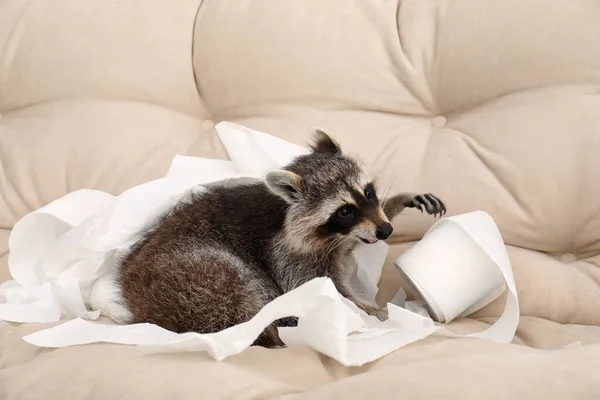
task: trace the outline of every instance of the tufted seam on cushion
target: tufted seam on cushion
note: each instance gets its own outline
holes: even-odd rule
[[[98,101],[110,103],[133,104],[141,104],[166,110],[185,117],[200,120],[206,119],[206,117],[199,117],[198,115],[194,115],[179,109],[173,108],[164,104],[133,98],[121,99],[123,98],[115,98],[108,96],[95,96],[86,95],[82,96],[75,96],[55,98],[50,98],[35,102],[30,103],[26,105],[14,108],[3,112],[4,117],[11,115],[8,113],[16,113],[38,106],[51,103],[57,103],[73,101]]]
[[[403,65],[410,67],[412,73],[416,75],[419,71],[423,71],[421,75],[422,87],[418,89],[414,86],[418,80],[414,79],[402,79],[402,83],[406,86],[414,97],[420,100],[424,107],[433,115],[438,114],[440,108],[438,103],[434,94],[432,82],[434,82],[432,75],[435,55],[439,46],[439,37],[440,25],[443,19],[439,15],[449,6],[438,3],[432,3],[432,5],[420,4],[416,6],[408,0],[398,0],[396,12],[396,27],[398,35],[398,43]],[[401,21],[402,7],[412,7],[412,13],[420,12],[419,17],[423,17],[426,13],[426,20],[429,26],[425,28],[422,19],[418,19],[420,29],[427,29],[428,34],[426,39],[431,41],[434,45],[428,47],[429,53],[423,61],[424,65],[418,67],[407,51],[405,43],[415,42],[415,39],[407,37],[402,28],[403,24]],[[421,30],[419,35],[424,35]],[[397,68],[401,68],[400,64]]]
[[[208,104],[205,100],[200,87],[200,78],[197,74],[196,69],[194,65],[194,58],[196,46],[196,34],[197,24],[200,13],[201,8],[205,1],[201,0],[200,1],[196,10],[192,27],[191,34],[191,39],[190,58],[189,60],[192,73],[196,90],[203,109],[206,110],[207,116],[205,117],[215,120],[215,124],[216,122],[214,115],[213,117],[213,112],[210,108]]]
[[[397,51],[399,60],[396,61],[396,67],[397,71],[401,70],[403,66],[408,67],[408,73],[417,76],[418,70],[411,60],[409,56],[405,51],[404,41],[401,29],[400,28],[400,18],[401,8],[404,2],[400,0],[397,2],[395,24],[396,22],[397,40],[398,49],[394,49]],[[403,83],[413,97],[421,102],[426,110],[433,113],[436,108],[435,101],[425,77],[422,78],[425,80],[422,91],[415,86],[418,81],[417,79],[403,79],[400,73],[397,72],[399,81]],[[399,114],[406,115],[399,112]]]
[[[585,87],[590,86],[589,95],[596,95],[600,96],[600,83],[593,80],[583,80],[579,81],[573,80],[573,81],[548,84],[544,85],[538,85],[516,90],[509,90],[494,96],[485,99],[485,101],[467,104],[450,109],[444,110],[443,115],[455,118],[465,113],[477,111],[481,108],[486,107],[491,103],[512,96],[525,93],[534,93],[543,90],[549,90],[576,87]]]
[[[123,103],[143,104],[169,110],[186,117],[202,120],[211,118],[210,115],[204,115],[200,117],[191,113],[156,102],[135,98],[122,98],[99,95],[87,95],[75,96],[72,95],[68,96],[64,96],[48,97],[42,100],[28,103],[28,104],[11,108],[7,108],[2,111],[3,117],[7,116],[10,113],[14,113],[38,106],[50,103],[73,101],[90,101],[88,100]]]

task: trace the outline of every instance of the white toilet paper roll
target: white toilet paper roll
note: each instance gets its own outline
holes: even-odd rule
[[[463,215],[462,223],[457,223],[456,217],[440,221],[429,230],[422,240],[404,253],[394,262],[408,285],[407,289],[418,299],[423,299],[431,316],[435,321],[447,323],[459,316],[468,315],[484,307],[503,293],[506,287],[503,271],[485,248],[479,245],[469,231],[464,229],[464,224],[470,219],[474,228],[484,230],[488,235],[479,235],[479,238],[489,236],[489,232],[499,232],[492,218],[482,211]]]

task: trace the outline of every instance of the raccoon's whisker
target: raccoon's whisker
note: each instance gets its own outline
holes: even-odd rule
[[[320,259],[321,264],[322,262],[326,262],[326,261],[330,254],[341,242],[343,238],[344,237],[335,237],[328,245],[324,253]]]
[[[342,244],[348,238],[344,236],[340,237],[334,238],[329,245],[328,245],[324,254],[320,259],[320,263],[326,262],[330,254]]]
[[[385,193],[386,198],[388,197],[391,189],[392,189],[397,171],[396,166],[394,166],[392,170],[392,173],[388,182]]]
[[[337,249],[341,246],[343,245],[351,239],[349,236],[342,236],[336,243],[329,251],[327,255],[328,256],[332,251]]]
[[[388,196],[392,186],[396,171],[396,166],[394,166],[394,167],[391,174],[385,189],[382,197],[383,201],[382,207],[384,207],[387,201]]]

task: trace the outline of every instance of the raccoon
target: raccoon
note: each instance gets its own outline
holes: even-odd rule
[[[213,333],[249,320],[270,301],[316,277],[330,277],[341,295],[354,302],[360,309],[383,320],[387,318],[387,310],[364,303],[357,299],[347,283],[349,279],[345,261],[359,242],[370,243],[388,239],[394,230],[390,221],[406,207],[417,208],[437,217],[445,214],[446,208],[442,201],[432,194],[402,193],[385,200],[378,199],[375,182],[367,176],[356,159],[342,153],[340,145],[324,131],[316,129],[308,154],[300,156],[282,169],[269,172],[264,180],[245,178],[228,180],[208,185],[192,193],[150,227],[122,261],[118,278],[123,304],[130,314],[130,322],[150,322],[176,332]],[[275,322],[264,330],[253,344],[270,348],[283,346],[276,327],[295,325],[295,318],[285,318]]]

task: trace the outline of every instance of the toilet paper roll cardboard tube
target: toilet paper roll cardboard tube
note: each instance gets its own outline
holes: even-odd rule
[[[496,264],[468,233],[452,220],[439,222],[427,232],[423,239],[400,256],[395,263],[408,285],[408,290],[424,300],[433,319],[439,322],[450,322],[467,311],[471,313],[487,305],[505,290],[505,282],[502,272]]]
[[[445,323],[445,317],[443,312],[432,297],[433,296],[427,294],[423,287],[403,270],[396,260],[395,264],[398,268],[402,280],[405,285],[404,289],[416,300],[422,300],[427,311],[432,319],[437,322]]]

